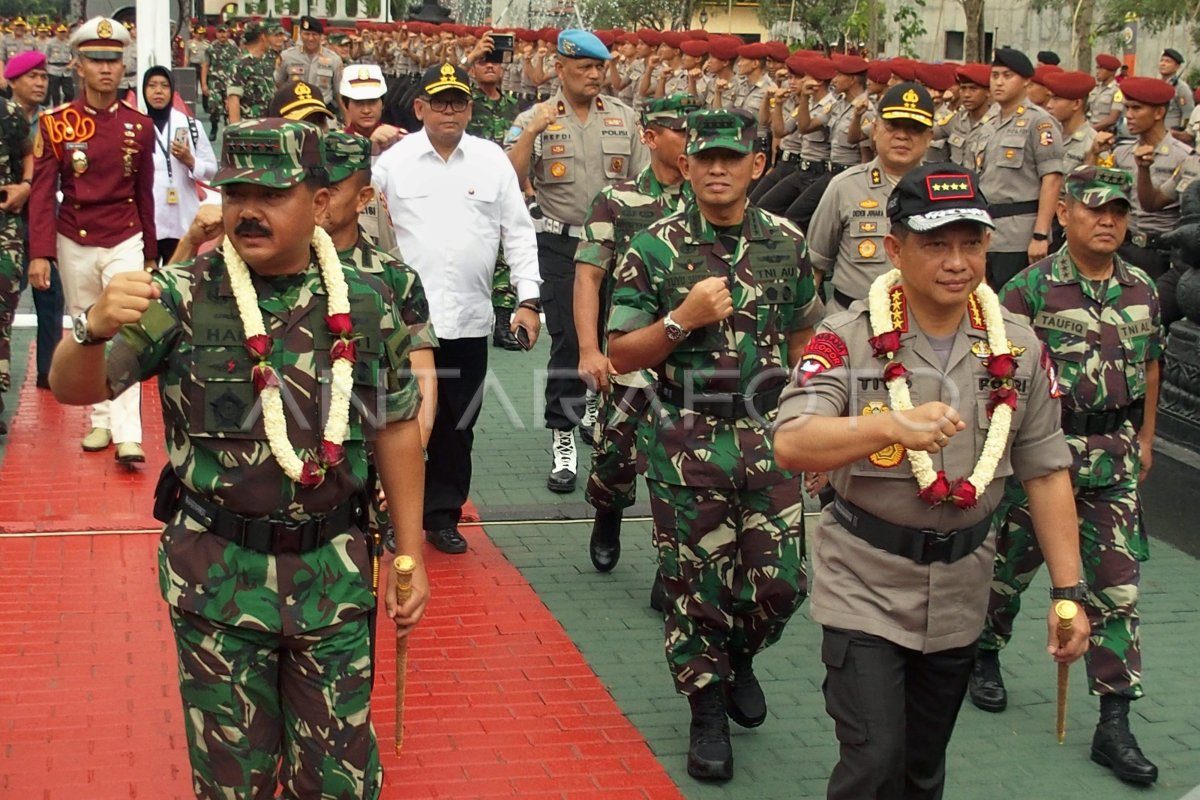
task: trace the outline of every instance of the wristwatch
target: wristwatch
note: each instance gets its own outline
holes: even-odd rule
[[[668,340],[674,343],[680,342],[688,335],[688,331],[672,319],[669,312],[663,319],[664,328]]]
[[[103,344],[110,340],[107,338],[101,338],[92,336],[88,322],[88,313],[91,307],[90,307],[72,319],[72,331],[74,340],[79,344],[83,346],[87,346]]]
[[[1086,600],[1088,593],[1088,586],[1083,580],[1078,583],[1068,587],[1052,587],[1050,590],[1050,596],[1051,600],[1067,600],[1081,603]]]
[[[1032,237],[1034,241],[1044,242],[1049,240],[1048,234],[1044,233],[1037,232],[1033,232]]]
[[[530,298],[519,303],[518,308],[524,308],[532,311],[536,314],[540,313],[542,309],[541,303],[539,299]]]

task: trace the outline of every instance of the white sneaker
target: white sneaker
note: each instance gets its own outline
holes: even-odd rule
[[[576,483],[577,463],[577,453],[573,430],[553,430],[551,451],[553,459],[552,469],[547,482],[547,488],[556,493],[570,493],[574,491]]]

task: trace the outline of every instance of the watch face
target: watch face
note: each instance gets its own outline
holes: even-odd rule
[[[78,344],[86,344],[87,340],[87,333],[86,314],[81,314],[73,318],[73,337]]]

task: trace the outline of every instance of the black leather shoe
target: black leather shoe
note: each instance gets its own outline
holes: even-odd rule
[[[36,378],[36,388],[48,390],[52,387],[50,387],[48,375],[40,374]]]
[[[1129,698],[1109,695],[1103,695],[1101,699],[1100,721],[1095,731],[1091,749],[1091,760],[1110,769],[1122,781],[1146,785],[1156,782],[1159,768],[1145,757],[1129,727],[1128,720]]]
[[[494,347],[510,351],[518,351],[523,349],[511,330],[512,309],[495,307],[495,320],[492,343]]]
[[[651,609],[662,614],[667,613],[670,607],[670,602],[661,573],[656,572],[650,593],[649,605]]]
[[[766,718],[767,710],[765,696],[753,671],[752,656],[731,657],[731,678],[726,684],[726,703],[729,717],[741,727],[752,728],[762,725]]]
[[[456,527],[425,531],[426,540],[441,552],[449,554],[464,554],[468,548],[466,540],[462,537]]]
[[[982,710],[995,713],[1005,711],[1007,704],[1007,695],[1001,674],[997,650],[978,650],[969,681],[969,693],[972,703]]]
[[[597,511],[595,517],[589,545],[590,558],[595,569],[600,572],[609,572],[617,565],[620,555],[620,534],[622,518],[622,510],[613,511]]]
[[[729,781],[733,775],[733,755],[722,687],[717,684],[710,684],[688,697],[692,712],[687,768],[689,776],[706,781]]]

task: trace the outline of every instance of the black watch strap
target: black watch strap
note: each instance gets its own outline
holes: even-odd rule
[[[1051,600],[1068,600],[1082,603],[1087,599],[1088,589],[1086,582],[1081,581],[1073,586],[1065,587],[1052,587],[1050,590],[1050,596]]]
[[[1032,235],[1033,240],[1041,242],[1048,241],[1049,239],[1049,235],[1044,233],[1034,232]]]
[[[528,299],[519,303],[518,308],[525,308],[533,311],[536,313],[541,313],[542,307],[539,299]]]

